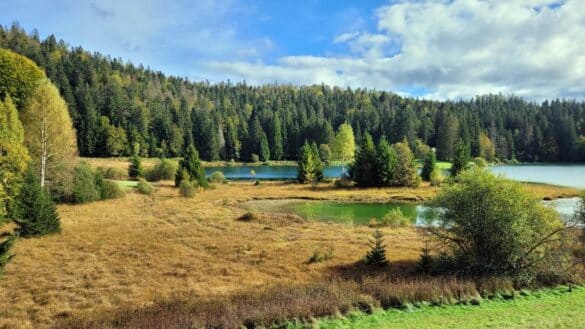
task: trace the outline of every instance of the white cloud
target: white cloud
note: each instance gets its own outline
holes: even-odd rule
[[[585,9],[580,0],[569,0],[565,2],[537,0],[502,1],[498,0],[400,1],[376,10],[377,28],[376,32],[350,31],[334,38],[333,43],[346,45],[352,56],[342,57],[290,56],[281,58],[273,64],[245,61],[211,61],[206,64],[207,70],[225,78],[242,79],[258,83],[275,81],[306,84],[323,82],[336,85],[396,90],[419,88],[430,89],[429,98],[457,98],[492,92],[512,93],[534,99],[565,97],[585,98],[585,26]],[[400,54],[388,53],[387,49],[400,45]]]

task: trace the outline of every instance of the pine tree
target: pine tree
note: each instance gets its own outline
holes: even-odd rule
[[[451,169],[451,176],[456,177],[461,171],[465,170],[470,160],[470,150],[469,146],[465,144],[461,139],[456,145],[454,157],[453,162]]]
[[[436,166],[436,158],[435,154],[433,150],[430,150],[426,155],[422,170],[421,175],[422,180],[427,182],[431,180],[431,175]]]
[[[324,164],[320,156],[319,151],[317,145],[314,141],[311,145],[311,153],[314,160],[314,171],[315,181],[319,182],[323,180],[324,176],[323,172],[324,168]]]
[[[265,162],[270,160],[270,150],[269,145],[266,134],[262,131],[260,136],[259,145],[259,156],[261,161]]]
[[[275,113],[272,120],[270,134],[271,132],[270,144],[271,148],[270,149],[271,158],[274,160],[281,160],[284,154],[283,151],[283,140],[282,127],[279,115]]]
[[[135,155],[130,158],[130,163],[128,169],[128,174],[130,178],[133,178],[144,177],[144,170],[142,166],[141,159],[139,156]]]
[[[415,160],[413,154],[406,141],[394,144],[393,147],[397,155],[397,163],[395,168],[394,175],[393,186],[403,186],[414,187],[418,185],[420,178],[417,173],[416,165]]]
[[[189,145],[183,156],[183,159],[180,160],[175,179],[175,186],[179,186],[182,180],[188,178],[192,182],[197,184],[202,187],[207,187],[208,184],[203,167],[201,165],[201,161],[199,157],[199,154],[194,145]]]
[[[40,185],[40,181],[34,173],[32,168],[29,168],[25,177],[23,188],[19,196],[15,212],[15,220],[17,226],[16,232],[22,237],[30,237],[39,236],[61,232],[60,219],[53,201],[47,191]]]
[[[430,255],[430,251],[428,247],[428,242],[423,249],[418,262],[417,263],[416,268],[417,272],[424,274],[430,274],[432,269],[433,263],[433,257]]]
[[[369,187],[378,185],[379,183],[376,179],[376,167],[377,163],[376,156],[376,150],[371,135],[367,133],[363,137],[363,142],[356,154],[354,162],[350,167],[349,173],[353,181],[360,187]]]
[[[373,266],[384,266],[389,263],[386,257],[386,247],[384,243],[382,231],[376,230],[373,234],[374,241],[370,240],[370,249],[367,253],[365,257],[365,264]]]
[[[377,182],[382,186],[391,186],[393,182],[395,173],[395,169],[397,164],[397,156],[396,151],[392,148],[384,137],[380,141],[377,148],[376,163],[376,169],[375,174]]]

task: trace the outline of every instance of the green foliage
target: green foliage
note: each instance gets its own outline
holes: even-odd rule
[[[202,167],[198,152],[194,145],[189,145],[184,154],[182,159],[180,160],[175,179],[175,186],[179,186],[181,181],[185,179],[189,179],[194,185],[206,188],[208,184],[203,167]]]
[[[179,185],[179,189],[180,193],[181,196],[189,198],[193,197],[196,193],[196,188],[191,181],[187,180],[182,180]]]
[[[444,177],[441,169],[437,167],[435,167],[435,168],[431,173],[430,178],[431,186],[441,186],[444,181]]]
[[[168,159],[162,158],[154,167],[146,171],[145,176],[146,179],[151,182],[155,182],[163,180],[174,180],[177,172],[178,166],[172,161]]]
[[[414,187],[418,186],[420,182],[420,178],[417,173],[416,165],[414,157],[407,143],[402,141],[401,143],[397,143],[392,146],[396,152],[397,158],[396,166],[394,172],[393,185],[397,186],[401,186]]]
[[[364,187],[379,186],[379,181],[375,174],[377,171],[377,157],[376,150],[371,135],[367,133],[365,133],[362,144],[356,153],[354,163],[350,166],[349,173],[350,176],[357,186]]]
[[[15,213],[15,220],[17,226],[16,232],[22,237],[30,237],[39,236],[61,232],[60,219],[56,207],[47,191],[41,187],[39,178],[34,174],[33,170],[29,168],[24,179],[24,184],[18,199],[17,207]]]
[[[298,169],[297,180],[301,183],[318,182],[323,180],[323,172],[324,166],[319,156],[317,147],[315,143],[309,144],[306,140],[305,143],[301,149],[301,154],[300,159],[298,162]]]
[[[251,160],[253,163],[257,163],[260,162],[260,159],[258,155],[256,154],[252,154],[251,156]]]
[[[462,171],[466,169],[470,160],[470,151],[469,146],[461,140],[455,145],[455,152],[451,169],[451,177],[455,177]]]
[[[125,193],[124,192],[118,183],[108,180],[102,180],[100,184],[98,185],[100,192],[100,200],[114,199],[123,197]]]
[[[403,214],[400,208],[394,208],[383,217],[380,221],[381,226],[384,226],[394,228],[402,227],[410,225],[412,222],[412,220]]]
[[[582,259],[584,263],[585,261],[585,192],[583,192],[581,196],[580,201],[579,207],[575,216],[578,223],[582,224],[582,229],[580,237],[580,239],[582,246]]]
[[[2,276],[4,268],[13,257],[11,250],[14,245],[16,238],[15,236],[9,236],[9,237],[0,242],[0,277]]]
[[[436,166],[436,157],[435,153],[431,150],[426,154],[421,174],[421,177],[423,181],[431,181],[431,173],[435,170]]]
[[[214,183],[223,183],[227,180],[226,179],[223,173],[219,171],[215,171],[217,172],[214,172],[210,175],[209,180]]]
[[[478,168],[461,172],[454,183],[442,189],[438,196],[429,204],[442,211],[436,211],[436,225],[428,228],[429,232],[447,247],[450,255],[455,261],[455,270],[459,273],[465,273],[479,275],[531,275],[540,269],[547,267],[555,242],[564,228],[556,211],[541,204],[540,200],[524,190],[522,185]]]
[[[137,189],[141,194],[150,195],[154,192],[154,187],[149,182],[142,178],[139,178],[138,182],[136,186]]]
[[[434,261],[432,256],[430,255],[430,251],[427,244],[423,249],[416,266],[416,270],[418,273],[425,274],[431,274],[431,272],[433,268]]]
[[[474,164],[478,167],[482,168],[487,167],[488,163],[487,162],[484,158],[480,157],[475,157],[473,160]]]
[[[355,140],[353,131],[352,126],[348,123],[343,123],[338,127],[338,131],[334,139],[332,147],[332,151],[334,159],[343,161],[344,162],[352,160],[354,156],[356,146],[355,145]]]
[[[144,167],[143,169],[141,158],[135,155],[130,158],[130,163],[128,169],[128,176],[133,179],[137,178],[145,176],[144,175]]]
[[[18,113],[9,95],[5,100],[0,102],[0,219],[8,215],[9,210],[21,188],[24,175],[30,158],[27,149],[23,146],[24,136],[24,132],[23,127],[18,117]]]
[[[105,179],[119,180],[123,180],[127,178],[128,178],[128,172],[125,170],[119,168],[111,167],[98,167],[97,170]]]
[[[72,201],[75,203],[84,203],[96,201],[101,199],[101,191],[99,185],[103,184],[103,179],[101,175],[93,170],[90,165],[84,162],[81,162],[74,168],[73,189]]]
[[[370,249],[367,253],[364,260],[366,265],[375,266],[384,266],[389,263],[386,257],[386,247],[384,244],[383,235],[381,231],[377,230],[372,234],[374,241],[370,240]]]
[[[331,158],[332,154],[331,150],[328,144],[320,144],[319,147],[319,155],[321,159],[324,163],[328,163]]]
[[[307,261],[307,264],[311,264],[323,262],[332,259],[334,255],[333,253],[333,249],[334,248],[330,247],[324,252],[323,252],[319,250],[315,250],[311,255]]]
[[[0,100],[4,99],[7,95],[11,96],[19,109],[26,98],[30,96],[39,80],[46,78],[45,74],[34,62],[27,58],[9,50],[0,48]]]
[[[396,165],[397,167],[397,160],[398,162],[396,151],[388,143],[385,138],[382,138],[378,145],[377,149],[376,162],[376,169],[374,173],[376,177],[376,180],[380,186],[392,186],[394,181]]]

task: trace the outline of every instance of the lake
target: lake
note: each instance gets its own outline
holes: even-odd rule
[[[498,165],[488,167],[495,173],[502,174],[511,179],[528,182],[543,183],[585,189],[585,164],[524,164],[520,165]],[[206,176],[216,171],[222,172],[227,179],[236,180],[248,179],[252,180],[256,179],[263,180],[296,179],[297,175],[297,166],[279,166],[263,165],[261,166],[244,166],[210,167],[205,168]],[[324,171],[324,176],[328,178],[337,178],[341,176],[343,171],[348,171],[342,166],[327,166]]]
[[[415,225],[422,226],[426,223],[425,217],[426,209],[422,204],[400,202],[378,203],[348,202],[323,201],[292,199],[284,199],[282,200],[256,200],[245,202],[242,206],[249,210],[277,213],[289,213],[298,215],[306,219],[311,220],[330,222],[353,225],[368,225],[372,219],[380,220],[391,211],[397,208],[401,210],[404,215],[412,220]],[[567,220],[571,218],[576,211],[579,204],[579,198],[568,198],[551,201],[543,201],[544,205],[552,207],[558,211],[561,216]]]

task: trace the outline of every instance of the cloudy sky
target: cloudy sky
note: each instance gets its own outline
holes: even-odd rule
[[[184,76],[194,80],[244,80],[256,84],[277,82],[299,84],[327,83],[333,85],[382,89],[409,95],[438,99],[454,99],[489,93],[515,94],[536,100],[557,97],[585,99],[585,0],[401,0],[397,1],[301,0],[296,1],[248,0],[2,0],[0,23],[7,26],[16,21],[29,32],[35,27],[42,37],[52,33],[74,46],[80,45],[86,49],[129,60],[170,74]]]

